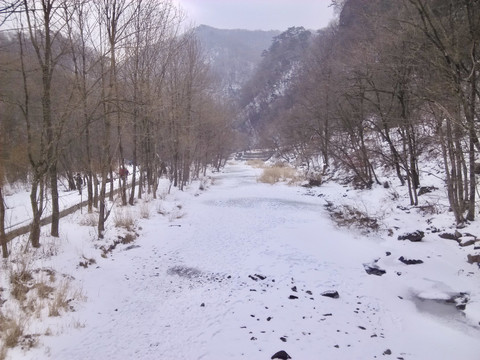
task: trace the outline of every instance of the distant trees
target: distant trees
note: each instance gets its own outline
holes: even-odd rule
[[[182,32],[184,17],[171,1],[154,2],[141,0],[51,0],[45,1],[23,0],[11,8],[10,3],[0,2],[0,12],[8,12],[8,21],[16,25],[5,30],[0,37],[0,45],[5,51],[0,56],[0,97],[3,148],[0,169],[4,169],[0,181],[22,177],[31,183],[31,199],[33,214],[30,242],[35,247],[40,246],[40,222],[47,202],[51,208],[53,221],[51,235],[59,236],[58,179],[63,178],[74,187],[74,173],[80,172],[86,183],[89,212],[98,211],[98,236],[103,237],[113,198],[112,183],[119,169],[127,165],[133,165],[132,182],[127,184],[127,177],[118,177],[122,205],[134,205],[136,198],[148,193],[155,197],[160,176],[168,176],[176,186],[183,187],[209,165],[219,166],[233,149],[222,144],[231,143],[232,132],[228,130],[233,117],[224,110],[225,105],[219,100],[201,49],[191,31]],[[15,136],[19,152],[4,134]],[[26,163],[28,168],[17,168]]]

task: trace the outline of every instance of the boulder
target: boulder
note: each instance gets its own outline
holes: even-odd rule
[[[476,255],[468,254],[467,257],[467,262],[471,264],[476,263],[480,265],[480,254],[474,254]]]
[[[419,230],[409,233],[406,233],[402,235],[398,236],[398,240],[408,240],[412,242],[420,242],[424,237],[424,232]]]
[[[468,293],[461,292],[453,295],[445,302],[455,304],[455,307],[459,310],[465,310],[466,306],[470,299],[470,297]]]
[[[439,234],[439,237],[443,239],[458,241],[459,237],[457,237],[457,234],[455,234],[444,232],[446,233],[443,233]]]
[[[270,358],[273,359],[279,359],[284,360],[291,359],[290,355],[283,350],[277,352]]]
[[[335,290],[328,290],[330,291],[326,291],[321,294],[323,296],[332,298],[336,299],[339,298],[339,293]]]
[[[424,187],[420,187],[418,191],[418,196],[420,196],[429,193],[434,192],[432,191],[439,189],[434,186],[422,186]]]
[[[424,262],[422,260],[414,259],[407,259],[402,256],[398,259],[398,260],[407,265],[411,265],[420,264]]]
[[[463,247],[470,246],[475,244],[477,239],[475,238],[477,237],[469,236],[463,236],[458,239],[459,243],[460,246]]]
[[[363,264],[364,268],[367,273],[367,274],[372,275],[381,276],[385,274],[387,272],[376,265],[372,264]]]

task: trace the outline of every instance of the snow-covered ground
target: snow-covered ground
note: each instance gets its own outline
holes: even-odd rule
[[[270,359],[278,350],[284,350],[294,359],[365,359],[386,358],[411,360],[440,359],[478,360],[480,352],[480,273],[477,265],[466,262],[467,249],[459,247],[454,241],[441,239],[427,228],[451,231],[448,217],[412,215],[413,209],[396,209],[388,199],[394,190],[381,188],[362,193],[328,182],[315,190],[282,184],[268,185],[255,181],[261,171],[239,163],[229,163],[223,172],[212,175],[213,184],[203,191],[193,188],[144,204],[143,211],[151,215],[136,222],[137,239],[131,244],[120,244],[104,258],[93,226],[85,226],[86,214],[75,213],[62,222],[60,240],[42,240],[55,250],[35,260],[35,267],[55,269],[58,273],[74,276],[73,284],[86,297],[85,301],[72,301],[75,312],[66,312],[60,317],[40,317],[28,324],[28,332],[41,334],[38,345],[26,352],[17,347],[8,353],[9,359],[209,359]],[[365,234],[354,228],[337,228],[325,207],[327,200],[335,205],[352,204],[373,215],[383,214],[379,231]],[[422,242],[400,241],[396,238],[406,230],[425,230],[426,235]],[[460,295],[469,300],[464,311],[441,301]],[[381,276],[366,274],[365,265],[387,271]],[[407,265],[398,260],[402,255],[405,259],[422,260],[421,264]],[[78,264],[83,259],[95,259],[95,263],[85,268]],[[321,295],[332,291],[338,291],[338,299]],[[117,229],[111,226],[106,235],[115,238]]]

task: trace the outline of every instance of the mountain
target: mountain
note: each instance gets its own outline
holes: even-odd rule
[[[280,34],[280,31],[268,31],[256,30],[256,31],[236,29],[232,30],[219,29],[204,25],[200,25],[195,30],[197,37],[205,51],[208,63],[211,65],[214,75],[220,83],[225,95],[229,98],[237,99],[240,90],[253,74],[262,57],[262,53],[271,46],[273,38]]]
[[[243,87],[239,98],[239,102],[247,128],[254,129],[258,136],[279,119],[285,111],[293,106],[289,90],[307,50],[311,44],[312,36],[311,32],[302,27],[292,27],[273,38],[271,46],[264,52],[261,60],[253,75]]]

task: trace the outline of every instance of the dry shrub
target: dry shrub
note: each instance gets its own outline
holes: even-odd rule
[[[182,208],[177,208],[179,209],[175,209],[170,213],[169,213],[168,217],[170,222],[175,221],[173,220],[178,220],[184,217],[186,214],[185,212],[180,209]]]
[[[94,227],[98,226],[98,217],[96,214],[90,213],[92,214],[87,214],[80,219],[79,224],[79,225],[83,226],[87,226]]]
[[[86,326],[85,322],[82,322],[78,320],[74,320],[72,324],[72,327],[75,329],[81,329],[86,327]]]
[[[82,267],[87,268],[91,265],[92,265],[96,264],[96,260],[93,258],[88,258],[83,255],[82,258],[83,256],[84,261],[80,261],[78,265]]]
[[[33,278],[32,271],[30,268],[30,259],[26,256],[24,256],[12,261],[12,266],[10,269],[10,282],[12,286],[11,291],[11,295],[20,302],[26,301],[27,294],[33,285]]]
[[[378,231],[380,227],[377,219],[369,216],[368,214],[348,205],[343,205],[340,207],[327,207],[333,220],[335,221],[337,225],[344,227],[349,227],[353,226],[357,228],[361,229],[367,232],[374,231]]]
[[[425,205],[420,205],[416,207],[421,214],[425,216],[434,215],[435,215],[439,214],[443,212],[440,205],[432,203],[431,203],[427,201]]]
[[[165,216],[167,213],[167,212],[163,206],[162,204],[158,204],[157,209],[158,210],[156,210],[158,214]]]
[[[140,214],[141,218],[145,219],[149,219],[150,217],[150,206],[148,202],[144,201],[140,206]]]
[[[27,297],[27,293],[29,292],[30,288],[30,287],[20,282],[13,282],[12,285],[11,294],[17,301],[21,302],[21,303],[25,301]]]
[[[42,299],[46,299],[47,298],[53,293],[55,289],[53,287],[48,285],[44,282],[37,282],[39,283],[35,284],[35,289],[36,287],[38,297]]]
[[[262,174],[257,180],[261,182],[270,184],[274,184],[280,181],[295,180],[296,176],[296,170],[292,168],[284,166],[275,166],[269,167],[264,169]]]
[[[24,322],[17,319],[6,317],[0,314],[0,324],[1,322],[0,328],[2,336],[5,349],[12,348],[18,345],[21,337],[22,337],[24,330]]]
[[[134,219],[132,215],[129,211],[119,210],[115,213],[114,218],[114,222],[116,227],[121,227],[127,229],[131,229],[134,225]]]
[[[59,285],[56,289],[53,297],[52,301],[50,301],[48,305],[49,311],[49,316],[51,317],[60,316],[60,310],[70,310],[71,308],[70,303],[72,299],[69,299],[70,287],[70,282],[68,279],[64,279]]]
[[[165,200],[167,197],[169,193],[169,188],[165,188],[161,190],[158,193],[158,198],[161,200]]]

